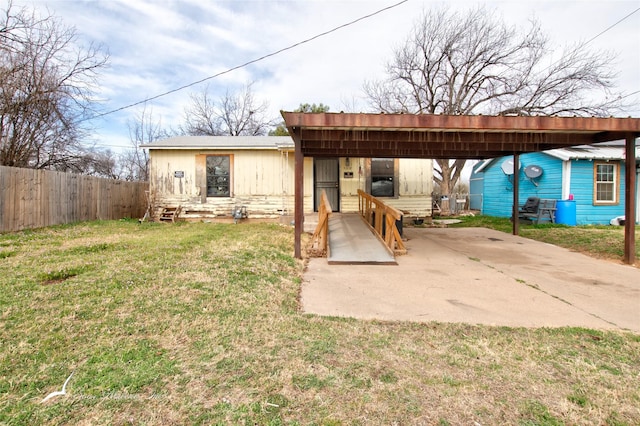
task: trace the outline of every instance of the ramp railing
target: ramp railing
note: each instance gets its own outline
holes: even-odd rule
[[[311,254],[319,256],[326,256],[328,243],[328,229],[329,217],[332,213],[332,209],[325,190],[322,190],[320,203],[318,209],[318,225],[317,225],[311,240]]]
[[[396,225],[396,222],[402,220],[402,213],[398,210],[391,206],[387,205],[379,199],[368,194],[361,190],[358,190],[359,204],[359,213],[386,245],[390,251],[396,254],[406,254],[406,249]]]

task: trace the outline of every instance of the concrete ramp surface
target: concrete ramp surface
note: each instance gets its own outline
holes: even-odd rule
[[[329,219],[329,244],[327,258],[328,264],[368,264],[373,265],[387,264],[396,265],[397,263],[394,257],[379,238],[375,235],[373,230],[367,225],[359,214],[339,214],[333,213]]]

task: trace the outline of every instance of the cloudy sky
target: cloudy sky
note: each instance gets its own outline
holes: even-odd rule
[[[81,42],[102,44],[110,53],[110,66],[101,73],[100,97],[104,99],[101,109],[106,113],[221,73],[218,77],[149,102],[146,107],[165,128],[181,124],[190,93],[201,92],[207,84],[216,98],[252,82],[255,99],[269,102],[270,116],[277,118],[280,110],[293,110],[302,103],[323,103],[335,111],[367,111],[362,91],[363,82],[384,77],[384,62],[401,43],[418,15],[426,8],[442,6],[442,2],[423,0],[285,0],[243,0],[227,1],[205,0],[14,0],[14,5],[25,5],[49,11],[77,30]],[[639,0],[545,1],[506,0],[481,2],[509,24],[525,27],[531,18],[537,19],[552,42],[559,47],[585,42],[597,36],[589,45],[588,49],[609,49],[619,54],[614,67],[618,72],[618,88],[627,93],[640,91],[640,10]],[[97,145],[115,150],[130,145],[128,124],[143,108],[139,105],[92,120]],[[265,59],[229,72],[225,71],[312,38],[360,18],[364,19]],[[467,9],[479,3],[468,1],[449,1],[449,5],[456,9]],[[640,117],[640,104],[625,111],[624,116]],[[375,16],[365,17],[386,8]]]

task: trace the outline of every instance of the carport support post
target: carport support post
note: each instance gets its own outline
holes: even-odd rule
[[[635,261],[635,236],[636,202],[635,198],[636,190],[636,170],[635,147],[635,136],[629,133],[626,138],[625,161],[625,246],[624,259],[625,263],[632,265]]]
[[[512,212],[513,228],[513,235],[519,235],[519,221],[518,214],[519,192],[519,154],[514,153],[514,161],[513,186],[513,208]]]
[[[302,150],[301,142],[299,137],[293,136],[295,147],[295,153],[294,160],[295,164],[294,177],[295,186],[294,191],[295,193],[294,198],[294,254],[295,258],[300,259],[302,258],[301,249],[301,236],[303,231],[304,221],[304,156]]]

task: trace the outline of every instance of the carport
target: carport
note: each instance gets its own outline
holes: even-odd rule
[[[636,171],[635,150],[635,139],[640,137],[640,118],[553,117],[491,116],[461,116],[414,114],[315,113],[295,113],[282,111],[282,115],[295,145],[295,256],[301,259],[301,235],[304,228],[303,199],[304,195],[303,176],[304,157],[420,158],[437,159],[484,159],[510,155],[514,156],[514,169],[518,169],[519,155],[524,153],[625,139],[625,166],[627,171]],[[625,173],[625,214],[627,218],[634,218],[636,205],[635,197],[636,173]],[[625,262],[632,265],[635,260],[635,222],[628,219],[625,223]],[[517,217],[519,180],[516,172],[513,184],[513,211]],[[518,221],[513,221],[513,235],[519,234]]]

